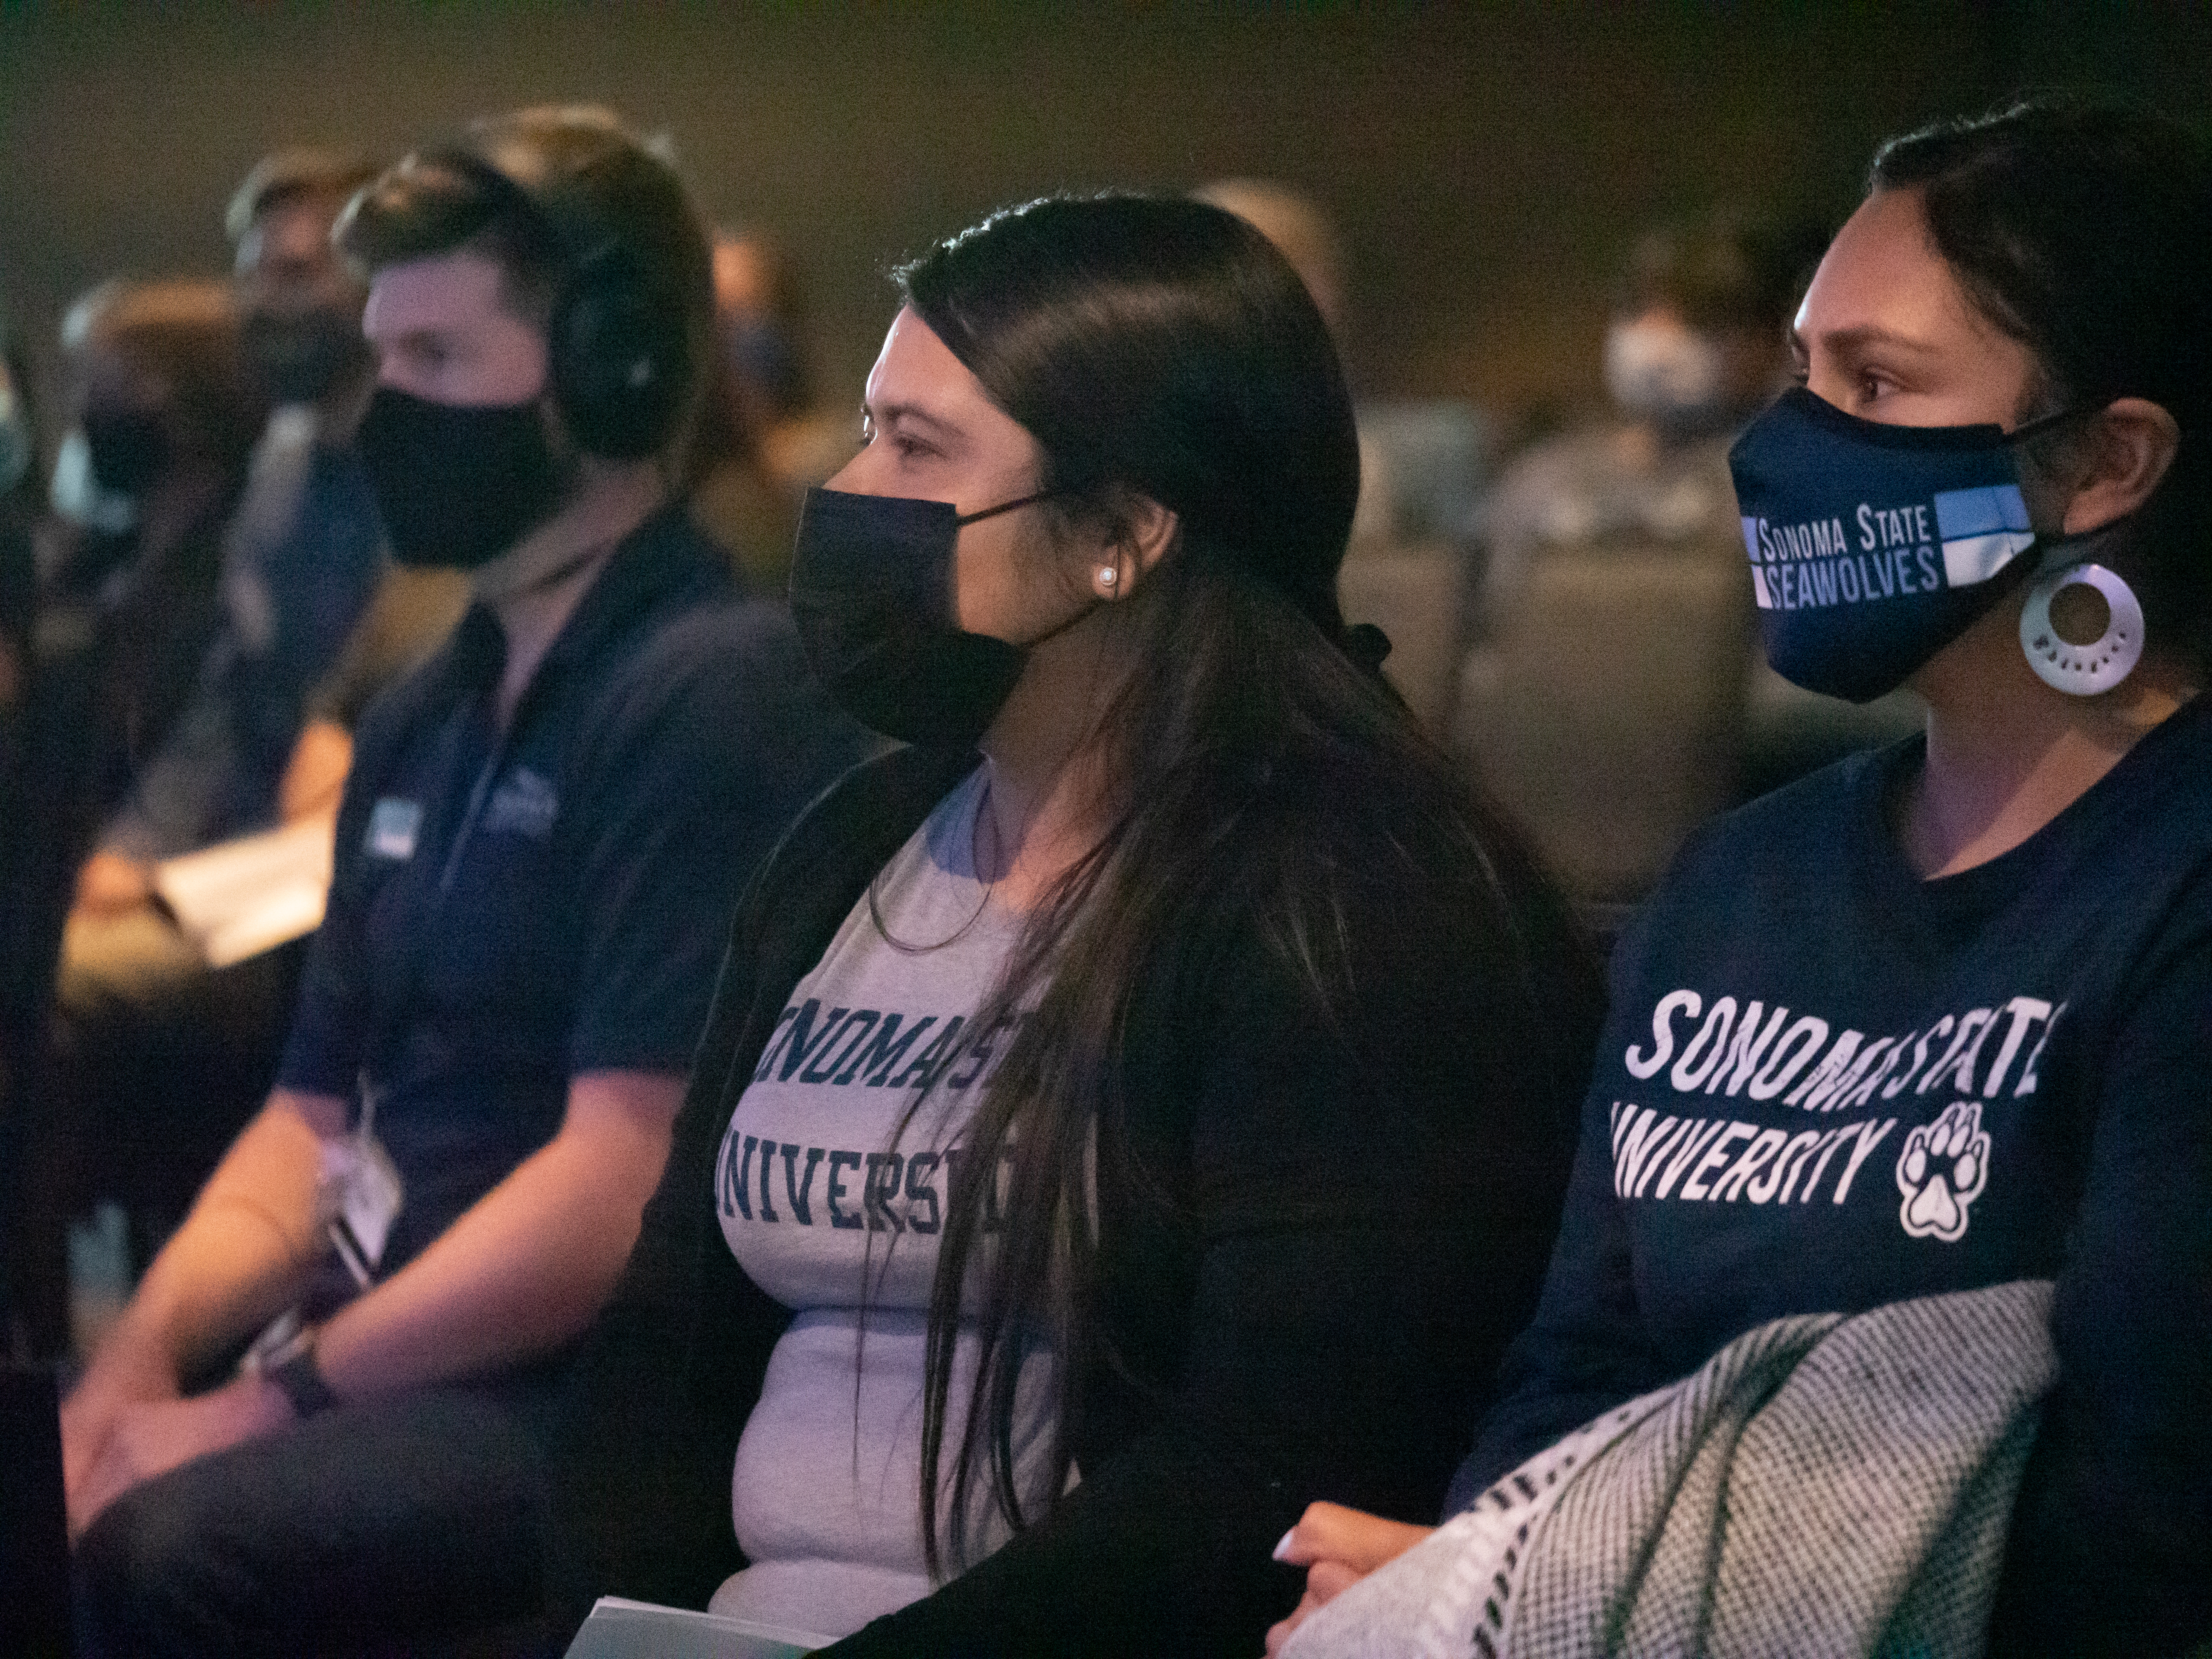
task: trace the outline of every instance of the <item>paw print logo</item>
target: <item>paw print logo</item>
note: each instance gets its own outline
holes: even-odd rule
[[[1899,1214],[1907,1235],[1955,1242],[1968,1230],[1970,1205],[1983,1191],[1987,1180],[1990,1137],[1979,1128],[1979,1103],[1959,1100],[1945,1109],[1935,1121],[1915,1129],[1908,1135],[1896,1168],[1896,1182],[1905,1198]]]

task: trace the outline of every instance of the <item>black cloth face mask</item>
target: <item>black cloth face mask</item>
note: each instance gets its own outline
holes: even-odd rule
[[[137,410],[100,411],[86,410],[78,423],[83,434],[94,480],[102,489],[129,496],[139,494],[161,475],[170,459],[171,447],[166,427],[159,415]]]
[[[549,446],[538,399],[511,405],[463,406],[431,402],[381,385],[372,397],[356,440],[395,561],[410,566],[474,569],[507,550],[558,508],[564,492],[564,473]]]
[[[953,559],[960,527],[1044,500],[1057,491],[1042,492],[962,516],[950,502],[855,494],[813,488],[805,496],[792,568],[789,602],[810,669],[840,705],[870,728],[896,739],[932,748],[965,750],[980,740],[1014,688],[1036,640],[1024,646],[963,630],[956,623]],[[1043,637],[1073,625],[1088,609]]]
[[[357,314],[345,309],[319,308],[290,314],[260,312],[248,313],[241,325],[241,345],[260,383],[278,404],[312,403],[321,398],[349,372],[367,365],[368,355]]]
[[[2020,487],[2016,447],[2080,412],[2067,410],[2007,432],[1994,424],[1934,428],[1893,425],[1854,417],[1801,386],[1789,391],[1748,427],[1729,453],[1766,653],[1776,672],[1805,690],[1865,703],[1895,689],[2017,585],[2010,577],[2033,566],[2020,556],[2038,544]]]

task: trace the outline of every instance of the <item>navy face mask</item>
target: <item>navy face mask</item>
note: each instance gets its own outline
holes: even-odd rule
[[[1049,490],[961,516],[951,503],[909,498],[859,495],[813,488],[805,496],[793,561],[789,603],[809,666],[833,698],[862,723],[888,737],[931,748],[966,749],[981,739],[1020,678],[1030,647],[960,629],[955,611],[954,555],[960,527],[1047,499]]]
[[[1848,415],[1801,386],[1788,392],[1747,428],[1729,453],[1767,655],[1777,672],[1806,690],[1863,703],[1895,689],[2016,585],[2001,574],[2029,568],[2019,556],[2036,544],[2020,486],[2016,447],[2073,416],[2069,410],[2006,432],[1995,424],[1936,428],[1887,425]]]

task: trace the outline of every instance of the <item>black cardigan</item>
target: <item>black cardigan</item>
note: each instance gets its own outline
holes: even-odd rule
[[[1275,1539],[1317,1498],[1407,1516],[1434,1515],[1503,1348],[1532,1312],[1561,1205],[1601,994],[1553,891],[1505,848],[1508,929],[1486,919],[1472,872],[1419,854],[1411,815],[1369,800],[1350,810],[1310,778],[1274,789],[1276,848],[1339,862],[1353,994],[1333,1017],[1319,1008],[1231,892],[1207,907],[1145,978],[1127,1027],[1127,1144],[1099,1146],[1102,1172],[1121,1150],[1152,1178],[1143,1194],[1101,1180],[1096,1346],[1086,1366],[1078,1486],[1008,1545],[934,1594],[836,1645],[836,1655],[1256,1654],[1264,1629],[1297,1600],[1300,1575],[1269,1559]],[[741,908],[665,1176],[623,1281],[581,1358],[552,1465],[555,1598],[572,1615],[599,1593],[699,1607],[742,1561],[732,1530],[729,1482],[736,1444],[788,1313],[744,1276],[714,1223],[714,1153],[791,988],[817,962],[851,905],[974,759],[900,750],[848,774],[788,835]]]

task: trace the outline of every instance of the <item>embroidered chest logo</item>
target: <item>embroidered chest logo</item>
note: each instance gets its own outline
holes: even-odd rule
[[[507,834],[543,840],[551,833],[559,802],[550,782],[527,767],[517,766],[502,780],[487,806],[483,828],[487,834]]]
[[[1979,1103],[1957,1100],[1933,1122],[1915,1129],[1908,1135],[1896,1168],[1896,1182],[1904,1197],[1900,1210],[1901,1223],[1907,1236],[1955,1242],[1968,1230],[1970,1206],[1986,1187],[1990,1140],[1979,1126]]]

